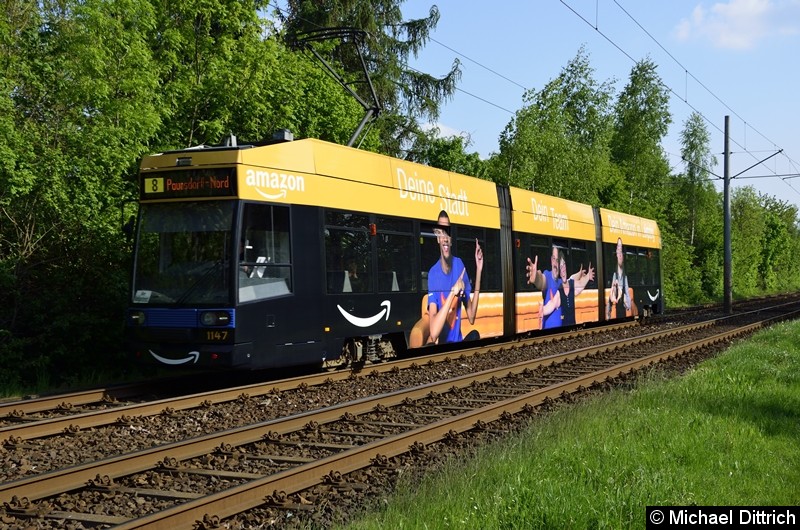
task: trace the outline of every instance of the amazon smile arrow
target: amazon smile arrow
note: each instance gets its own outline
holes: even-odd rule
[[[389,300],[384,300],[380,305],[384,308],[379,312],[371,317],[358,317],[347,312],[341,305],[337,305],[338,310],[346,320],[355,326],[364,328],[372,326],[384,317],[388,321],[391,309],[391,303]]]

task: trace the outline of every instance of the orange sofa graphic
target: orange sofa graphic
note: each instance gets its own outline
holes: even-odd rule
[[[466,336],[471,330],[477,330],[481,338],[497,337],[503,335],[503,294],[499,292],[481,292],[478,308],[474,324],[470,324],[463,311],[461,322],[462,336]],[[542,316],[543,299],[541,291],[516,293],[515,298],[515,332],[520,333],[542,329]],[[598,290],[588,288],[575,298],[575,312],[576,324],[599,321]],[[410,332],[408,342],[409,348],[416,348],[431,344],[429,318],[427,307],[428,296],[424,295],[421,300],[420,318]],[[628,316],[636,312],[629,311]]]

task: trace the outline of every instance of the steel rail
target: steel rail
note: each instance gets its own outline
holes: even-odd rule
[[[109,397],[120,399],[140,395],[144,389],[153,387],[156,382],[148,381],[144,383],[135,383],[111,387],[92,389],[48,396],[0,402],[0,418],[7,418],[15,416],[37,413],[55,409],[66,403],[73,406],[78,406],[101,402]],[[350,373],[358,373],[366,368],[381,372],[392,369],[396,366],[402,368],[416,362],[439,362],[455,355],[467,357],[485,352],[487,347],[479,347],[433,354],[425,356],[360,367],[356,369],[337,372],[330,372],[310,378],[306,376],[278,381],[274,384],[281,385],[283,381],[301,380],[307,377],[306,384],[312,386],[328,379],[339,380],[344,377],[348,377]],[[533,337],[516,338],[506,342],[494,344],[494,348],[501,348],[530,345],[543,342],[556,341],[586,334],[593,334],[640,325],[638,320],[573,330],[569,332]],[[0,436],[4,434],[28,438],[24,433],[15,433],[17,427],[0,428]],[[708,304],[687,309],[687,311],[699,312],[715,308],[720,304]],[[260,392],[261,384],[242,386],[243,393],[250,386],[255,393]],[[47,431],[53,435],[69,425],[65,425],[57,428],[55,432]],[[752,302],[752,299],[744,302],[737,302],[736,305]],[[669,314],[659,315],[669,318]],[[767,300],[775,297],[762,297]],[[783,305],[794,303],[786,301]],[[144,413],[137,415],[148,415]]]
[[[177,377],[172,377],[88,389],[60,394],[44,395],[22,399],[4,400],[0,403],[0,419],[10,417],[16,413],[33,414],[54,410],[66,403],[74,407],[88,405],[115,400],[122,400],[142,395],[164,385],[168,385],[181,380]]]
[[[372,396],[333,406],[247,426],[232,429],[122,455],[0,484],[0,499],[10,500],[14,497],[35,500],[81,487],[99,475],[114,478],[152,469],[166,459],[184,460],[210,453],[225,443],[234,447],[260,441],[270,431],[285,434],[299,430],[312,421],[322,425],[339,419],[346,412],[356,415],[370,411],[379,405],[389,407],[399,404],[405,399],[419,399],[433,392],[444,392],[456,387],[467,387],[474,382],[484,382],[496,377],[500,377],[591,355],[679,334],[683,328],[674,328],[669,330],[623,339],[602,345],[583,348],[567,352],[525,361],[511,365],[430,383],[377,396]],[[714,325],[707,323],[691,324],[685,328],[697,329]]]
[[[565,393],[571,393],[678,356],[684,353],[707,347],[765,326],[774,321],[792,317],[780,316],[755,323],[637,359],[622,363],[607,369],[599,370],[573,380],[539,389],[526,394],[493,404],[450,418],[446,418],[420,428],[372,442],[337,454],[210,495],[119,525],[118,530],[134,529],[160,530],[193,528],[196,522],[212,516],[220,520],[264,504],[267,492],[295,493],[320,484],[325,477],[335,473],[346,474],[370,466],[376,457],[390,458],[408,452],[414,444],[421,443],[427,445],[441,440],[452,432],[461,433],[474,429],[480,422],[490,423],[509,413],[518,413],[528,407],[540,405]]]
[[[97,403],[107,399],[109,395],[104,388],[57,395],[27,399],[0,404],[0,418],[8,418],[18,413],[23,414],[31,414],[55,409],[65,403],[75,406]]]
[[[21,422],[0,428],[0,439],[14,438],[20,440],[26,440],[60,434],[68,430],[92,428],[115,423],[123,416],[154,416],[169,408],[176,411],[196,408],[209,404],[216,404],[234,401],[243,395],[258,396],[265,395],[271,392],[278,392],[296,389],[302,385],[315,386],[348,379],[355,373],[375,372],[384,373],[432,362],[437,363],[458,358],[486,354],[503,348],[520,347],[544,342],[564,340],[575,336],[575,333],[561,333],[552,335],[542,336],[440,353],[377,364],[366,365],[364,369],[322,373],[309,376],[302,376],[264,383],[258,383],[220,390],[216,390],[179,397],[133,404],[28,422]],[[639,325],[634,322],[626,322],[607,328],[594,328],[581,330],[582,334],[594,333]],[[53,397],[56,406],[65,400]]]

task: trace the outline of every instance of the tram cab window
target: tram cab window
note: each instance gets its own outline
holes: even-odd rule
[[[231,233],[234,209],[232,201],[190,202],[147,204],[141,205],[133,289],[133,302],[137,304],[158,304],[181,305],[216,304],[228,303],[230,296],[229,282],[230,278],[229,259],[232,240]]]
[[[260,204],[245,204],[242,213],[242,226],[239,247],[238,265],[239,301],[243,302],[285,295],[292,293],[292,266],[290,240],[289,207]]]

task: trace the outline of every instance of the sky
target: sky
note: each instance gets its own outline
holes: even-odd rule
[[[424,17],[435,4],[441,17],[429,43],[408,65],[439,78],[448,72],[456,58],[461,62],[462,76],[456,95],[444,104],[437,126],[443,135],[468,135],[471,141],[468,152],[476,151],[484,158],[499,150],[497,138],[523,104],[525,90],[541,91],[584,47],[598,82],[613,81],[616,93],[623,89],[636,60],[652,59],[663,82],[670,90],[670,106],[673,122],[662,145],[675,174],[686,169],[680,157],[680,132],[693,109],[704,117],[711,137],[711,149],[717,159],[715,186],[722,191],[725,116],[729,116],[731,189],[744,185],[800,207],[800,12],[800,0],[732,0],[708,1],[688,0],[493,0],[406,0],[401,7],[405,19]]]

